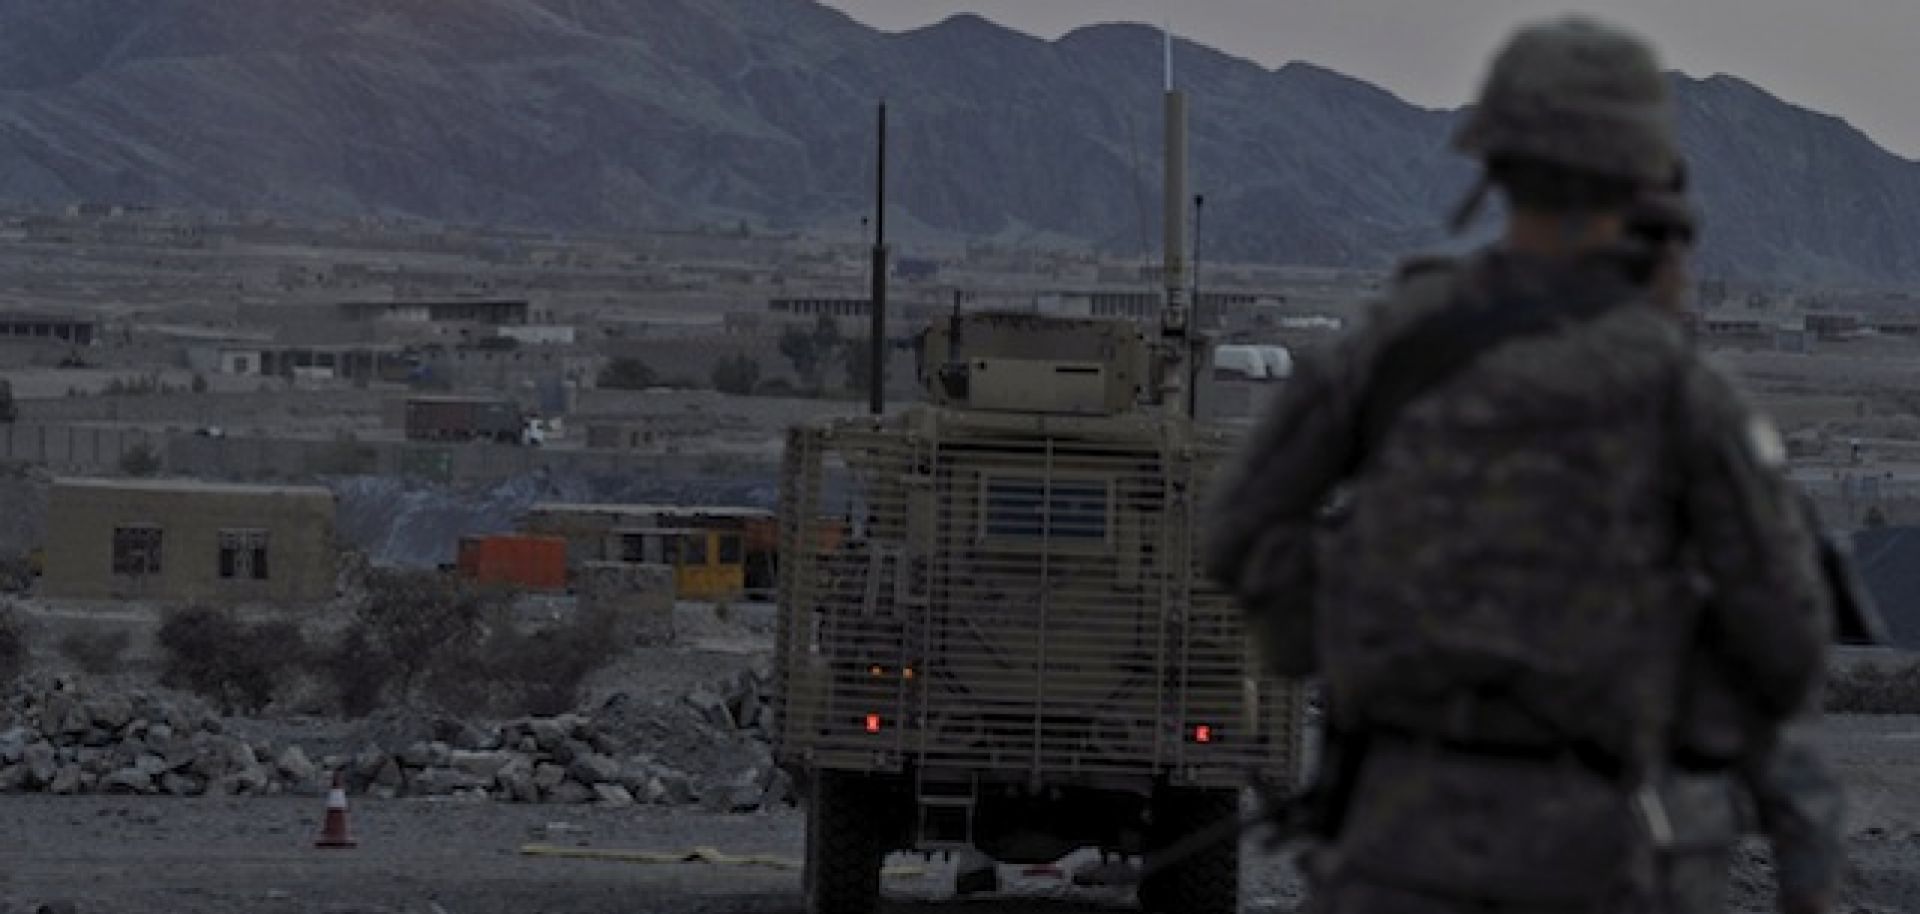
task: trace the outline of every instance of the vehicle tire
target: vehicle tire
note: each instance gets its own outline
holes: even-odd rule
[[[882,808],[889,794],[877,779],[841,772],[819,772],[815,777],[807,817],[807,846],[803,882],[809,914],[874,914],[879,904],[882,862],[887,850],[887,833],[883,826],[890,810]]]
[[[1238,914],[1240,842],[1230,839],[1217,844],[1144,879],[1137,892],[1143,910],[1157,914]],[[1155,791],[1150,842],[1153,849],[1167,847],[1186,836],[1240,814],[1240,792],[1236,789],[1178,788],[1163,787]]]

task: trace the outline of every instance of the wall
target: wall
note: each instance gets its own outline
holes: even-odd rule
[[[378,475],[451,483],[492,481],[544,470],[562,474],[618,476],[644,471],[698,474],[757,464],[753,459],[708,452],[646,456],[607,450],[556,450],[479,442],[447,444],[383,441],[284,439],[252,436],[204,437],[188,432],[153,432],[137,429],[46,423],[0,424],[0,462],[23,463],[70,475],[118,476],[125,454],[145,444],[161,457],[162,472],[231,481],[305,481],[316,477]]]
[[[245,490],[180,483],[131,484],[127,486],[57,482],[50,497],[43,593],[56,599],[145,599],[181,601],[306,603],[333,597],[337,571],[333,496],[323,490]],[[140,578],[113,573],[113,539],[116,526],[151,523],[162,530],[160,573]],[[222,529],[259,529],[267,532],[268,580],[220,578],[219,534]]]
[[[0,423],[0,460],[41,466],[60,472],[91,474],[118,473],[123,458],[128,452],[144,445],[160,453],[164,446],[163,437],[140,430],[52,423]]]

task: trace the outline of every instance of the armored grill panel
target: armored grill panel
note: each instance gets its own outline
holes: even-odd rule
[[[848,420],[792,432],[783,478],[779,646],[778,750],[787,763],[858,770],[949,769],[1053,779],[1078,775],[1166,775],[1182,783],[1239,784],[1253,768],[1286,778],[1296,775],[1304,705],[1300,689],[1262,679],[1231,598],[1206,585],[1197,568],[1193,513],[1227,444],[1178,447],[1165,431],[1123,436],[945,430],[940,422]]]

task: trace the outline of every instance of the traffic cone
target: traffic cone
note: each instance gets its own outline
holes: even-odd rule
[[[328,797],[322,832],[315,844],[316,848],[353,848],[357,843],[349,836],[346,793],[341,773],[336,770]]]

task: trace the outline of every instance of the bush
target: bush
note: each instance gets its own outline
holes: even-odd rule
[[[864,393],[871,388],[871,379],[870,374],[873,361],[873,353],[867,337],[852,339],[845,346],[843,361],[846,387],[849,391]],[[891,368],[891,360],[887,359],[885,368]],[[884,373],[883,378],[890,375],[890,371]]]
[[[364,717],[379,707],[394,676],[394,666],[384,653],[374,645],[368,626],[357,622],[343,630],[333,645],[317,660],[320,671],[331,685],[342,712],[352,717]]]
[[[60,652],[83,671],[93,675],[104,675],[114,672],[120,668],[122,656],[131,643],[131,637],[126,630],[72,632],[63,637],[58,644]]]
[[[1829,679],[1824,702],[1826,710],[1836,713],[1877,714],[1920,714],[1920,663],[1892,669],[1865,666],[1845,671],[1835,671]]]
[[[36,573],[36,563],[32,553],[0,556],[0,592],[24,594],[31,590]]]
[[[606,389],[639,390],[656,386],[658,382],[658,375],[651,367],[636,359],[622,357],[613,359],[601,370],[597,378],[597,386]]]
[[[307,665],[311,656],[303,633],[295,623],[277,620],[249,624],[227,610],[198,606],[169,608],[164,614],[156,639],[163,653],[163,684],[188,689],[220,704],[226,712],[257,713],[272,702],[284,684]]]
[[[11,605],[0,603],[0,683],[10,682],[23,673],[29,656],[29,640],[25,623],[17,609]]]
[[[494,628],[476,658],[475,672],[494,687],[487,699],[488,710],[505,715],[556,715],[577,708],[581,687],[589,676],[609,664],[625,646],[617,613],[608,609],[577,613],[565,621],[531,633],[522,633],[509,624]]]
[[[559,623],[529,632],[516,625],[510,604],[494,591],[477,589],[441,572],[378,571],[369,576],[367,600],[316,663],[344,713],[362,717],[389,701],[408,703],[424,701],[455,714],[552,715],[576,708],[584,681],[618,655],[627,643],[617,612],[605,611],[579,613]]]
[[[761,371],[759,363],[748,355],[741,353],[722,359],[715,367],[712,378],[714,388],[723,393],[744,396],[753,394],[758,387]]]
[[[162,469],[162,462],[159,456],[151,446],[145,442],[139,442],[124,452],[119,462],[120,469],[126,475],[136,477],[148,477],[156,474]]]
[[[357,717],[370,712],[390,697],[401,702],[413,701],[421,684],[439,669],[461,669],[482,635],[484,620],[495,600],[462,581],[437,571],[379,570],[368,573],[366,598],[356,610],[354,618],[320,660],[321,672],[332,682],[334,693],[344,711]]]
[[[796,326],[788,327],[779,340],[779,351],[786,357],[805,388],[817,394],[824,386],[827,370],[833,362],[841,357],[846,345],[837,322],[832,316],[821,315],[811,330]]]

